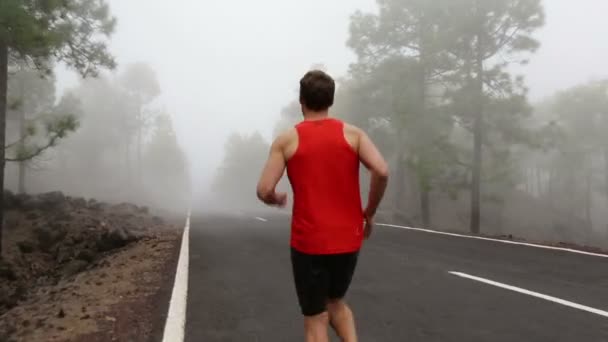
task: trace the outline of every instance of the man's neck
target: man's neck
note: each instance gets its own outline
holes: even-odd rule
[[[306,121],[310,121],[321,120],[325,119],[329,117],[329,114],[327,110],[325,111],[315,112],[311,111],[307,112],[304,113],[304,120]]]

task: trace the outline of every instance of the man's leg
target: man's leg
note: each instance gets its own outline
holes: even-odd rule
[[[329,342],[328,332],[329,316],[328,312],[325,312],[314,316],[309,316],[305,317],[305,330],[306,342]]]
[[[345,342],[357,342],[357,338],[354,317],[352,311],[343,299],[339,299],[329,300],[328,305],[330,324],[340,338]]]
[[[292,266],[295,286],[300,306],[304,319],[306,342],[325,342],[329,341],[328,333],[329,317],[327,310],[327,299],[329,295],[329,271],[326,264],[324,256],[303,254],[292,248],[291,253]]]
[[[330,317],[330,323],[340,338],[345,342],[357,342],[357,337],[354,316],[352,311],[343,299],[346,295],[354,273],[358,259],[358,252],[336,255],[331,258],[330,265],[330,284],[329,299],[327,304]]]

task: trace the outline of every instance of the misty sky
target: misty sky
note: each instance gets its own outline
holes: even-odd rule
[[[224,140],[231,131],[248,132],[258,130],[269,138],[281,108],[295,97],[299,79],[312,64],[324,63],[333,76],[342,76],[354,58],[346,46],[349,15],[357,9],[374,10],[375,0],[257,0],[219,0],[211,1],[189,0],[111,0],[112,11],[119,21],[111,45],[120,65],[138,61],[146,62],[156,69],[163,91],[161,100],[172,114],[181,144],[187,153],[192,164],[195,179],[200,186],[212,177],[223,151]],[[532,101],[550,95],[555,91],[595,78],[608,77],[608,21],[604,18],[608,10],[608,0],[545,0],[548,24],[537,34],[543,46],[524,70]],[[76,76],[63,70],[59,72],[60,87],[72,86],[77,82]]]

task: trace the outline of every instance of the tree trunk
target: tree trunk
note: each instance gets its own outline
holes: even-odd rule
[[[431,221],[430,218],[430,192],[425,185],[421,185],[420,193],[420,197],[421,211],[423,228],[430,228]]]
[[[471,206],[470,229],[471,233],[476,234],[480,234],[480,224],[481,206],[480,202],[481,188],[482,148],[483,134],[483,51],[482,33],[477,35],[476,57],[476,61],[475,65],[476,69],[475,90],[477,98],[474,116],[474,126],[473,130],[474,140],[474,151],[472,173]],[[479,20],[482,19],[478,12]],[[477,5],[479,12],[479,2]]]
[[[585,201],[585,217],[587,225],[589,231],[591,231],[593,227],[591,214],[592,198],[592,175],[591,166],[588,167],[586,174],[586,178]]]
[[[5,154],[4,146],[6,146],[5,138],[6,130],[7,91],[8,73],[8,48],[7,43],[0,38],[0,189],[3,191],[0,194],[0,260],[2,257],[2,239],[4,224],[4,188]]]
[[[605,167],[604,171],[605,181],[605,191],[606,199],[608,202],[608,148],[604,150],[604,157]]]
[[[23,149],[25,144],[26,129],[25,110],[23,102],[19,111],[19,127],[20,131],[19,134],[20,145],[20,149]],[[26,162],[21,160],[18,164],[18,194],[24,194],[25,192]],[[25,95],[24,83],[22,79],[21,86],[21,97]]]
[[[26,168],[26,163],[27,162],[23,161],[18,163],[18,193],[21,194],[25,194],[26,192],[25,186]]]
[[[124,146],[124,162],[125,180],[126,184],[125,185],[125,189],[131,189],[132,186],[131,181],[130,159],[130,145],[128,139],[125,139]]]
[[[419,30],[419,37],[420,57],[419,61],[420,67],[420,72],[418,78],[419,93],[420,99],[419,116],[425,121],[429,119],[428,116],[427,99],[428,95],[427,82],[429,78],[428,74],[429,60],[429,36],[430,31],[427,24],[427,18],[423,15],[421,19]],[[418,177],[422,224],[424,228],[429,228],[431,221],[430,214],[431,210],[430,205],[430,174],[420,174],[421,170],[418,170]],[[430,156],[423,155],[418,157],[424,164]],[[427,168],[423,168],[422,172],[428,172]]]
[[[543,196],[544,190],[543,177],[541,169],[538,165],[535,169],[536,174],[537,192],[539,198]]]
[[[401,204],[404,200],[405,186],[406,181],[405,178],[406,175],[405,170],[405,164],[403,160],[401,152],[398,152],[397,162],[396,169],[396,190],[394,194],[394,206],[396,214],[400,211]]]
[[[136,158],[136,176],[137,196],[140,196],[143,188],[142,163],[142,157],[143,143],[142,139],[143,131],[143,115],[142,111],[143,109],[142,100],[138,95],[137,100],[137,125]]]
[[[136,144],[137,162],[136,172],[138,192],[141,191],[142,183],[142,122],[141,107],[139,104],[138,111],[138,115],[137,140]]]

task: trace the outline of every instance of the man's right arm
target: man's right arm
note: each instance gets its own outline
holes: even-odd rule
[[[366,220],[372,221],[383,197],[387,186],[389,173],[388,166],[382,155],[366,133],[359,129],[359,136],[358,153],[361,161],[371,173],[371,182],[367,206],[365,212]]]

